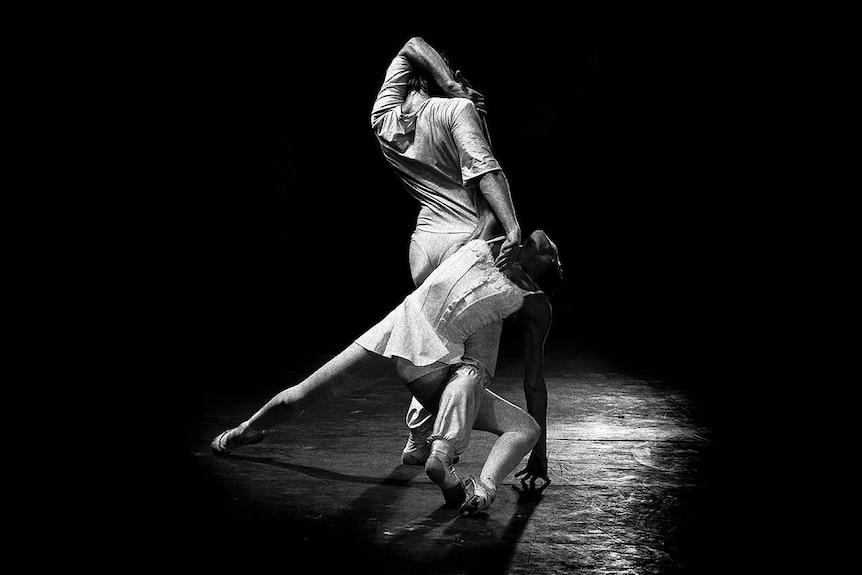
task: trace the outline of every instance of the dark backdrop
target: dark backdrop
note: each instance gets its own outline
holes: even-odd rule
[[[557,298],[549,348],[603,354],[625,367],[671,379],[698,397],[714,433],[716,476],[731,490],[715,498],[716,513],[751,481],[751,464],[762,457],[761,443],[750,439],[738,415],[754,419],[775,387],[750,377],[748,353],[766,339],[754,327],[765,296],[753,288],[752,276],[779,244],[751,244],[749,230],[765,223],[762,196],[767,175],[757,169],[767,149],[759,86],[765,65],[734,28],[726,28],[702,14],[665,21],[662,17],[609,19],[600,25],[555,13],[473,28],[417,24],[392,9],[370,21],[295,18],[246,27],[224,15],[217,24],[193,18],[148,39],[136,113],[149,127],[129,153],[139,156],[142,171],[125,176],[150,186],[131,202],[151,219],[141,236],[149,254],[134,282],[143,289],[130,303],[143,318],[142,358],[147,380],[126,403],[143,415],[141,427],[118,421],[116,437],[128,450],[127,432],[141,434],[133,449],[177,455],[168,466],[135,463],[126,475],[141,478],[140,501],[179,506],[201,481],[176,430],[201,428],[209,393],[268,396],[334,354],[388,312],[411,290],[406,251],[417,208],[384,160],[369,125],[369,111],[389,61],[411,35],[421,35],[444,53],[486,97],[494,150],[508,176],[523,231],[545,228],[559,245],[567,280]],[[505,358],[516,358],[515,330],[504,330]],[[747,443],[755,447],[749,457],[736,448]]]
[[[244,28],[227,25],[180,32],[157,74],[161,81],[151,91],[165,132],[158,149],[171,171],[162,211],[179,235],[168,247],[158,290],[170,326],[157,345],[185,371],[170,386],[173,396],[193,398],[201,390],[244,390],[273,385],[293,366],[318,363],[319,355],[337,352],[396,305],[411,289],[406,252],[417,208],[383,158],[369,125],[369,111],[389,61],[411,35],[420,35],[442,51],[486,97],[493,148],[508,176],[523,232],[542,227],[558,242],[567,280],[555,303],[556,316],[549,345],[576,345],[613,356],[621,362],[678,379],[713,402],[727,399],[734,391],[728,367],[738,359],[739,254],[754,184],[744,176],[756,145],[742,130],[751,73],[737,39],[696,20],[685,27],[627,22],[625,26],[576,27],[561,18],[464,32],[423,25],[387,32],[365,26],[327,28],[321,23]]]

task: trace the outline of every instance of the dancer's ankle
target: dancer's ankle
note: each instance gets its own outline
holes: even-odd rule
[[[236,436],[246,440],[255,438],[260,432],[260,430],[255,429],[250,426],[248,421],[246,421],[237,426],[236,431]]]
[[[454,450],[450,442],[443,440],[435,440],[432,444],[431,452],[425,466],[426,475],[443,490],[448,489],[459,484],[460,480],[455,471],[452,460]]]
[[[455,459],[455,446],[451,441],[444,439],[436,438],[431,441],[431,451],[439,453],[442,457],[450,462]]]
[[[489,477],[485,476],[480,476],[479,478],[486,489],[490,492],[496,493],[497,489],[497,484],[494,478]]]

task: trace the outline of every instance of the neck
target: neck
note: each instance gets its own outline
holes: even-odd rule
[[[402,105],[402,113],[411,113],[417,110],[429,97],[427,93],[419,91],[413,91],[407,95],[407,97]]]

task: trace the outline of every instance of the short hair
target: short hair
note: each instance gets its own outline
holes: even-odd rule
[[[430,74],[423,68],[413,67],[407,81],[408,92],[415,91],[423,91],[431,96],[445,96],[445,94]],[[447,58],[442,52],[438,52],[450,73],[454,78],[454,74]]]
[[[408,92],[422,92],[429,93],[429,85],[433,83],[424,70],[418,70],[414,69],[409,76],[407,82]]]

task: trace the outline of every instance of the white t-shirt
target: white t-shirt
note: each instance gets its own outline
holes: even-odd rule
[[[479,175],[501,169],[492,152],[482,129],[478,113],[473,102],[466,98],[429,98],[413,114],[403,114],[401,109],[408,92],[407,83],[412,67],[406,58],[399,56],[391,62],[371,113],[371,123],[386,159],[395,170],[408,190],[420,203],[416,229],[440,233],[472,232],[477,221],[475,202]]]

